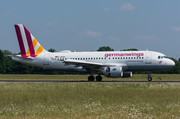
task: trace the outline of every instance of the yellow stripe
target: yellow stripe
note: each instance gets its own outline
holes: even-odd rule
[[[28,48],[28,53],[27,51],[26,56],[29,56],[30,54],[30,50]]]
[[[34,37],[33,44],[33,48],[35,48],[35,47],[38,42]]]
[[[40,54],[43,50],[43,48],[40,44],[40,46],[36,52],[35,54],[36,56]]]

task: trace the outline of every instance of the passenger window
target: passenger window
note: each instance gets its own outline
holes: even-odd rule
[[[125,57],[122,58],[125,59]]]
[[[110,60],[110,57],[109,58]]]
[[[158,56],[158,59],[160,59],[160,56]]]
[[[141,57],[138,58],[141,59]]]
[[[133,59],[133,57],[130,58]]]

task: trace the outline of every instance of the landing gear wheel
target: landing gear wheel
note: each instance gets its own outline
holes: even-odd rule
[[[148,77],[148,81],[152,81],[152,78],[150,77]]]
[[[148,75],[148,80],[149,82],[153,80],[152,79],[150,76],[151,76],[150,71],[147,71]]]
[[[100,76],[96,76],[96,81],[102,81],[102,77]]]
[[[94,81],[94,76],[89,76],[88,79],[88,81]]]

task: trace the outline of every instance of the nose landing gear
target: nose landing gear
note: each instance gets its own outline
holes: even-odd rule
[[[146,72],[148,73],[148,81],[152,81],[152,78],[149,76],[151,76],[150,71]]]

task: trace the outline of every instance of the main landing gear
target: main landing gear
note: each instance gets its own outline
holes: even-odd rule
[[[96,81],[102,81],[102,77],[99,75],[97,76],[96,77]],[[94,81],[94,75],[93,77],[92,75],[88,77],[88,81]]]
[[[149,76],[151,76],[150,71],[146,72],[148,73],[148,81],[152,81],[152,78]]]
[[[99,75],[100,76],[96,76],[96,81],[102,81],[102,77]]]
[[[94,76],[89,76],[88,79],[88,81],[94,81]]]

